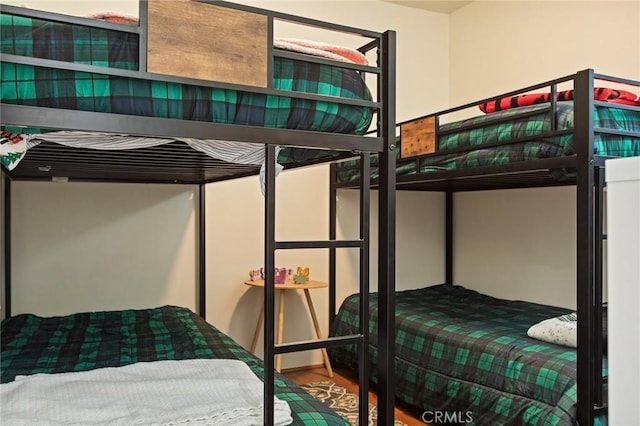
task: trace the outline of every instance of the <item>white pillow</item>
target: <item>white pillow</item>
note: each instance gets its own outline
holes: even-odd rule
[[[529,337],[546,342],[577,348],[577,314],[574,312],[572,313],[544,320],[534,325],[528,329],[527,334]]]

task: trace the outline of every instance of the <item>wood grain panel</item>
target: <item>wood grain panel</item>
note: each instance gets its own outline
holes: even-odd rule
[[[432,116],[412,121],[408,123],[401,125],[401,158],[407,158],[423,154],[434,153],[436,148],[435,139],[435,117]]]
[[[148,72],[214,81],[263,87],[267,87],[267,16],[209,4],[186,0],[150,0],[148,4]]]

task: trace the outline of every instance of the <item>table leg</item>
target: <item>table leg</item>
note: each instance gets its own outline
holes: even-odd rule
[[[255,350],[257,345],[258,338],[261,330],[264,314],[264,302],[263,300],[258,318],[257,323],[254,334],[250,352],[255,354]]]
[[[304,289],[306,299],[311,315],[317,338],[322,339],[321,331],[315,311],[312,302],[309,291],[308,289]],[[334,377],[328,354],[325,348],[321,348],[322,353],[325,367],[330,378]]]
[[[279,303],[278,322],[277,339],[276,343],[280,345],[283,341],[284,312],[284,308],[285,290],[278,290],[279,294]],[[282,355],[277,353],[276,358],[276,371],[281,373],[281,359]]]

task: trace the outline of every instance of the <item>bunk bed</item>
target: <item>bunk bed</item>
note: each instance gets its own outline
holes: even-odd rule
[[[445,283],[420,289],[396,292],[396,396],[418,408],[418,413],[447,413],[452,420],[480,424],[604,424],[607,415],[606,304],[603,300],[603,232],[604,162],[609,157],[640,156],[640,82],[585,71],[402,123],[397,151],[397,189],[436,191],[445,192]],[[464,191],[552,186],[576,185],[577,310],[494,298],[457,285],[453,275],[453,193]],[[375,361],[377,293],[361,297],[360,293],[347,297],[337,313],[332,305],[330,335],[337,337],[361,322],[355,304],[366,297],[371,305],[371,359]],[[528,337],[532,326],[554,318],[572,320],[574,348],[563,341]],[[359,159],[332,165],[332,198],[339,188],[353,188]],[[352,348],[332,348],[328,354],[333,360],[355,368],[359,360]],[[446,120],[449,116],[472,108],[472,118]],[[374,157],[372,163],[373,186],[377,177]]]
[[[205,184],[260,173],[265,197],[264,269],[273,270],[276,249],[358,247],[363,259],[368,255],[368,238],[345,241],[275,241],[275,181],[280,162],[285,168],[332,161],[359,153],[365,158],[376,152],[385,163],[380,171],[394,170],[393,140],[395,129],[395,32],[380,33],[222,1],[148,1],[141,1],[138,20],[70,16],[0,4],[2,32],[2,151],[4,246],[2,263],[5,282],[2,331],[2,382],[9,384],[36,373],[103,372],[99,367],[127,367],[152,361],[204,358],[240,359],[261,379],[264,424],[275,424],[277,398],[289,402],[293,424],[343,424],[340,418],[274,371],[275,354],[357,343],[366,355],[368,332],[362,331],[348,337],[274,345],[274,277],[265,277],[264,360],[249,355],[238,344],[206,322]],[[53,318],[11,314],[11,289],[16,286],[11,276],[11,182],[15,180],[51,180],[183,184],[199,186],[197,314],[180,307],[83,313]],[[274,40],[274,22],[318,28],[364,38],[364,44],[345,59],[344,51],[323,43],[294,40]],[[379,281],[393,295],[394,173],[387,173],[380,210],[387,219],[380,224],[382,264]],[[378,401],[380,421],[393,418],[393,381],[388,373],[394,346],[388,343],[389,353],[383,349],[378,375],[387,384]],[[360,393],[361,421],[367,422],[367,384]],[[375,66],[352,60],[370,52],[376,57]],[[126,321],[133,333],[113,326]],[[376,99],[372,97],[367,85],[375,83]],[[367,277],[361,278],[361,289],[368,289]],[[379,327],[393,331],[387,319]],[[392,305],[380,307],[393,312]]]

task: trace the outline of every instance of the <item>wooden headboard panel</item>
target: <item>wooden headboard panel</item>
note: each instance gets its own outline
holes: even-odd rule
[[[262,87],[267,87],[267,71],[268,23],[267,16],[209,4],[186,0],[148,0],[148,47],[147,72]]]
[[[436,121],[434,116],[417,119],[400,125],[401,133],[401,158],[408,158],[420,155],[434,153],[436,150]]]

